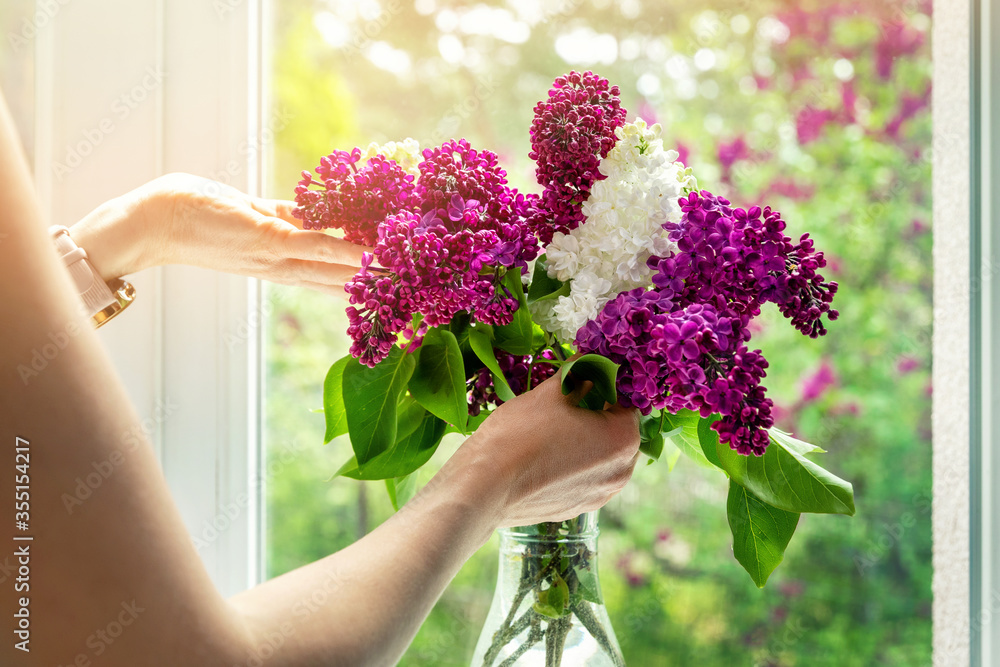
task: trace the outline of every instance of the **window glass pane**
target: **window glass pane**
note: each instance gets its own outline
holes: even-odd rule
[[[33,163],[34,139],[34,38],[39,28],[49,17],[35,14],[35,0],[5,0],[0,7],[0,34],[3,38],[0,44],[0,85],[18,130],[30,164]]]
[[[357,0],[274,2],[272,114],[284,120],[271,153],[270,196],[291,198],[299,173],[333,150],[413,136],[427,147],[458,136],[499,153],[514,186],[533,192],[533,163],[528,158],[531,111],[556,76],[572,69],[593,69],[619,85],[630,113],[663,124],[666,135],[703,184],[741,206],[769,204],[781,211],[793,239],[808,230],[829,258],[841,315],[825,338],[810,342],[782,323],[778,311],[767,308],[753,339],[771,362],[766,385],[775,402],[779,426],[826,448],[823,465],[855,483],[857,517],[804,516],[784,560],[764,590],[758,590],[733,558],[723,481],[683,459],[671,473],[665,463],[639,467],[629,487],[602,512],[602,580],[612,621],[629,664],[816,665],[816,655],[856,665],[929,664],[931,643],[930,406],[931,247],[930,226],[930,2],[925,0],[788,2],[605,0],[492,0],[488,2]],[[266,563],[269,577],[341,549],[386,518],[391,510],[381,485],[329,478],[350,455],[348,442],[322,446],[322,381],[328,366],[347,352],[344,304],[304,290],[268,287],[270,313],[266,333],[266,442],[272,473],[268,477]],[[467,665],[496,584],[496,546],[492,542],[465,566],[426,622],[402,665]],[[425,470],[425,480],[458,444],[450,442]]]

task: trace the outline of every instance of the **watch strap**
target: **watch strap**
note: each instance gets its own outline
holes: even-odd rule
[[[85,250],[77,245],[70,235],[69,230],[63,226],[53,226],[48,231],[80,295],[85,314],[99,327],[117,315],[135,299],[135,288],[129,283],[120,279],[113,281],[110,286],[104,282],[90,261]]]

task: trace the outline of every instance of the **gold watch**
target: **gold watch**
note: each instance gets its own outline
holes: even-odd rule
[[[48,231],[79,292],[85,315],[93,321],[96,327],[100,327],[118,315],[134,301],[136,292],[132,284],[120,278],[105,283],[91,263],[85,250],[81,248],[73,241],[67,228],[63,226],[53,226]]]

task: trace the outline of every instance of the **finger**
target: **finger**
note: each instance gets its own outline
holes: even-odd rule
[[[296,204],[292,201],[272,199],[251,198],[251,206],[258,212],[264,215],[281,219],[294,225],[301,230],[303,221],[294,216],[293,212],[296,208]]]
[[[370,248],[354,244],[318,231],[289,229],[282,242],[281,254],[287,257],[301,260],[339,264],[353,267],[355,272],[361,268],[363,253],[372,252]]]
[[[332,263],[293,259],[287,259],[275,263],[269,268],[267,278],[274,281],[289,284],[315,283],[333,285],[345,285],[353,279],[357,272],[357,268],[352,266]]]
[[[573,406],[577,406],[593,388],[594,386],[593,382],[586,380],[574,380],[573,388],[569,393],[565,395],[566,400]]]

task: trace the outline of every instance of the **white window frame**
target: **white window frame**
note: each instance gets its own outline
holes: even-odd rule
[[[225,180],[255,195],[260,187],[260,170],[259,137],[261,101],[261,0],[38,0],[36,43],[36,182],[49,222],[70,225],[100,203],[167,172],[183,171]],[[188,267],[165,267],[134,276],[138,300],[121,318],[99,332],[146,426],[177,504],[214,581],[226,596],[244,590],[260,580],[259,385],[260,372],[259,285],[256,281]]]
[[[1000,472],[1000,428],[992,421],[1000,406],[1000,354],[993,335],[1000,330],[1000,275],[993,269],[1000,254],[1000,234],[992,234],[993,221],[1000,220],[1000,187],[991,187],[991,174],[1000,173],[1000,132],[990,132],[990,120],[1000,121],[1000,10],[991,11],[989,0],[936,0],[934,15],[934,338],[933,405],[934,665],[1000,665],[1000,557],[1000,530],[990,529],[1000,515],[1000,487],[994,492],[993,471]],[[264,0],[39,0],[39,4],[57,8],[35,38],[36,73],[35,166],[40,194],[50,221],[69,225],[99,203],[164,173],[184,171],[223,178],[254,195],[261,189],[261,154],[245,147],[259,145],[265,97],[262,73]],[[148,429],[177,503],[216,584],[228,596],[258,582],[261,576],[260,289],[257,282],[184,267],[167,267],[135,276],[139,301],[101,335]],[[107,117],[113,126],[76,169],[57,176],[53,169]],[[166,75],[124,119],[113,113],[114,100],[141,83],[149,67]]]

